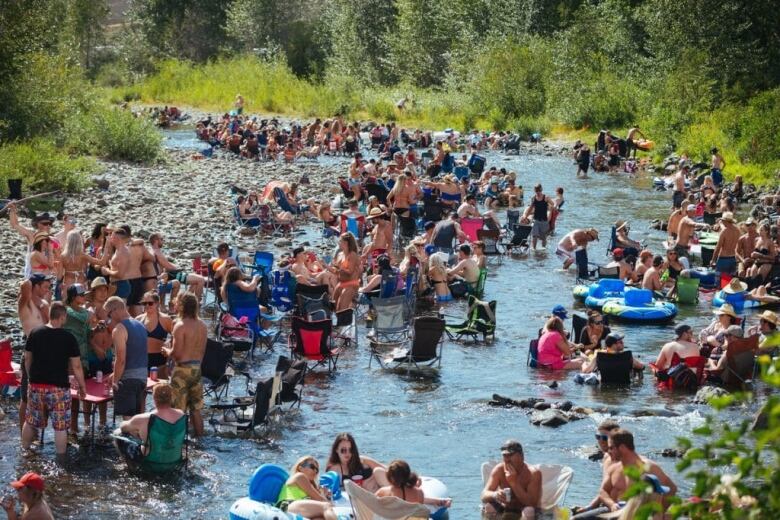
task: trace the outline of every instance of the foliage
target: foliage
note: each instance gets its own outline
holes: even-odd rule
[[[36,139],[21,143],[11,143],[0,146],[0,186],[5,191],[7,179],[22,178],[25,191],[40,191],[55,190],[76,191],[84,187],[88,181],[89,174],[98,171],[97,163],[93,159],[84,157],[72,157],[58,148],[50,141],[43,139]]]
[[[724,423],[709,417],[704,425],[693,432],[703,441],[700,445],[686,439],[680,439],[680,445],[687,453],[678,466],[679,470],[692,469],[688,476],[694,480],[693,495],[705,500],[698,502],[685,502],[674,505],[669,511],[677,518],[683,516],[706,520],[720,518],[739,519],[780,518],[780,474],[777,470],[780,453],[780,398],[776,393],[770,393],[760,412],[767,422],[753,426],[746,420],[738,424]],[[780,387],[780,359],[771,360],[767,355],[760,358],[762,367],[762,380],[776,392]],[[711,403],[717,411],[736,403],[749,401],[750,394],[739,394],[717,399]]]
[[[115,160],[124,160],[136,162],[151,162],[157,160],[161,152],[162,135],[148,119],[136,118],[130,111],[108,108],[100,108],[70,119],[64,130],[64,143],[70,150],[85,154],[92,154]]]

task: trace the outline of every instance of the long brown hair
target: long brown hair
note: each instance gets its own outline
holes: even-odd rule
[[[392,485],[401,488],[415,487],[418,481],[418,476],[413,472],[412,472],[408,463],[402,460],[395,460],[390,463],[387,472],[387,479]]]
[[[348,473],[351,475],[361,474],[363,471],[363,467],[355,440],[351,434],[346,432],[344,432],[337,435],[332,445],[328,463],[330,465],[337,465],[341,468],[341,461],[338,454],[339,444],[344,441],[349,442],[351,456],[347,466]]]

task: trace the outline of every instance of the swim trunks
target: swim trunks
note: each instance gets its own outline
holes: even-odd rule
[[[118,280],[112,283],[115,286],[116,290],[114,295],[119,297],[124,300],[128,300],[127,299],[131,293],[131,283],[127,280]]]
[[[556,256],[562,260],[574,260],[574,252],[572,251],[568,251],[558,246],[555,252]]]
[[[136,278],[128,280],[131,290],[127,298],[127,304],[131,306],[135,306],[139,305],[144,292],[143,279],[139,277],[140,278]]]
[[[51,385],[29,384],[26,418],[26,422],[35,428],[45,428],[47,424],[47,417],[51,418],[54,431],[64,431],[69,428],[71,415],[71,399],[70,388],[62,388]]]
[[[715,266],[715,270],[721,273],[732,274],[736,271],[737,265],[736,258],[732,256],[733,257],[722,257],[722,256],[718,258]]]
[[[534,238],[538,238],[545,239],[549,233],[550,229],[550,225],[549,221],[534,220],[531,232],[531,236]]]
[[[170,384],[174,393],[174,398],[173,407],[186,411],[199,410],[203,409],[204,404],[203,399],[203,392],[201,370],[200,366],[183,365],[177,365],[172,372]]]

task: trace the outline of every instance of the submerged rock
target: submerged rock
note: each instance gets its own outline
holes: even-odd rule
[[[694,398],[694,403],[699,404],[708,404],[710,399],[724,396],[730,393],[724,389],[720,387],[714,386],[704,386],[698,390]]]
[[[546,410],[537,410],[532,413],[530,419],[531,423],[535,425],[551,427],[557,427],[566,424],[570,421],[570,416],[565,412],[553,409],[548,409]]]

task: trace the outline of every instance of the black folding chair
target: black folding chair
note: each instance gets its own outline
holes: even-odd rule
[[[414,368],[419,370],[421,366],[432,367],[435,363],[439,368],[441,365],[442,351],[445,329],[445,323],[443,319],[432,316],[424,316],[414,319],[411,344],[410,348],[400,348],[393,351],[390,356],[384,361],[377,356],[380,366],[385,368],[391,364],[397,367],[406,366],[407,372]]]
[[[274,396],[274,377],[258,381],[254,395],[234,398],[233,403],[211,405],[209,409],[213,412],[222,411],[222,420],[218,420],[212,417],[209,422],[218,429],[228,429],[243,432],[253,432],[257,426],[268,424],[269,413],[274,403],[270,402]],[[245,413],[251,408],[251,414]]]
[[[211,396],[218,402],[228,394],[231,379],[236,373],[234,369],[231,365],[233,354],[233,345],[229,343],[225,343],[208,338],[203,359],[201,365],[201,370],[202,376],[205,381],[204,390],[204,396]],[[251,378],[248,373],[240,372],[238,373],[246,378],[246,387],[248,393]]]
[[[601,377],[601,384],[615,386],[629,386],[631,382],[631,376],[633,368],[633,356],[631,351],[625,351],[618,353],[610,353],[601,351],[596,354],[596,365]]]

